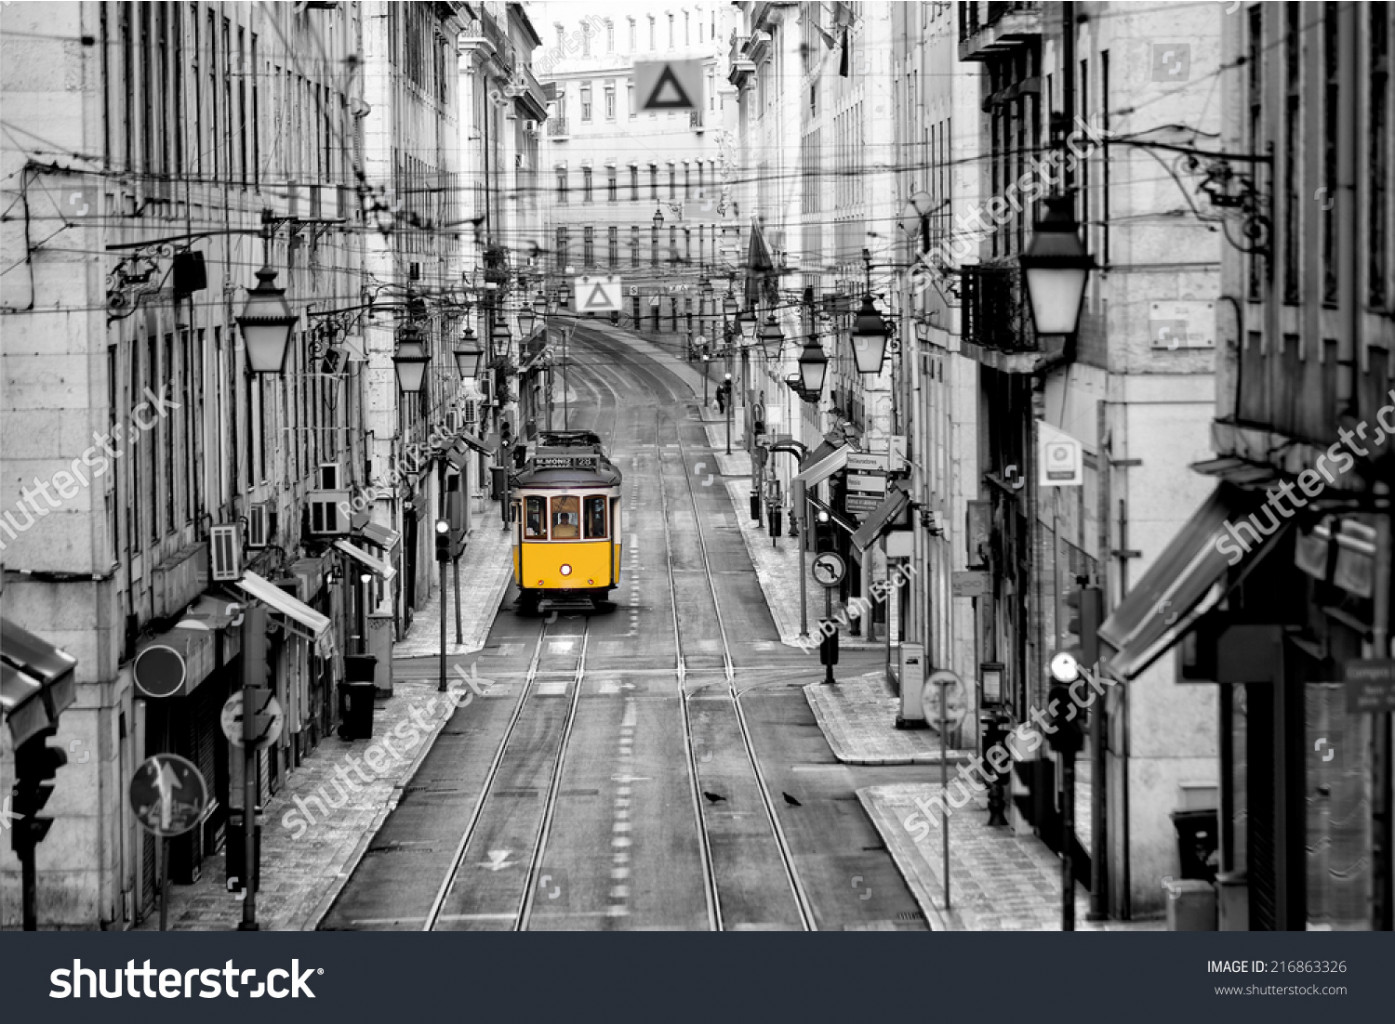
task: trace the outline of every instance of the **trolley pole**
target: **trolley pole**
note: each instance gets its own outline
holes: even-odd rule
[[[259,877],[256,840],[256,811],[259,777],[258,738],[253,689],[265,685],[269,651],[266,636],[266,611],[255,603],[244,610],[241,642],[243,658],[242,671],[243,782],[243,836],[244,846],[242,919],[238,926],[239,932],[260,930],[256,918],[256,894]],[[166,892],[162,890],[161,927],[163,931]],[[163,858],[160,870],[168,871],[167,858]],[[163,839],[157,839],[157,844],[163,845]]]

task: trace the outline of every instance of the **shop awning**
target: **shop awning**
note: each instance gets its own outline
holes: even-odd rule
[[[1267,539],[1248,519],[1255,512],[1259,523],[1269,525],[1271,513],[1260,512],[1268,497],[1262,492],[1247,491],[1225,482],[1214,491],[1102,625],[1098,635],[1106,646],[1105,667],[1117,678],[1127,680],[1139,675],[1190,631],[1203,616],[1284,536],[1290,524],[1282,522]]]
[[[467,446],[484,455],[492,455],[493,451],[487,442],[475,435],[465,431],[462,431],[456,436],[456,440],[462,442]]]
[[[225,630],[239,620],[239,610],[234,602],[205,594],[191,606],[176,624],[174,628],[187,629]]]
[[[329,619],[305,604],[270,581],[247,570],[235,585],[250,597],[259,601],[273,611],[283,616],[292,631],[313,642],[321,657],[330,657],[333,653],[333,641]]]
[[[837,472],[841,471],[846,467],[848,456],[853,450],[847,445],[833,446],[825,442],[809,456],[800,472],[794,479],[794,484],[809,488],[816,486]]]
[[[860,551],[864,551],[892,528],[900,519],[909,503],[909,496],[902,481],[897,481],[890,489],[881,504],[869,514],[861,526],[852,534],[851,542]]]
[[[355,535],[360,539],[376,546],[389,553],[400,543],[401,537],[399,533],[389,528],[373,522],[367,522],[355,530]]]
[[[15,746],[42,730],[58,724],[59,716],[75,700],[75,658],[46,641],[8,620],[0,619],[0,705]]]
[[[396,571],[392,566],[374,557],[346,540],[341,539],[334,542],[333,547],[356,561],[380,577],[386,582],[394,578]]]

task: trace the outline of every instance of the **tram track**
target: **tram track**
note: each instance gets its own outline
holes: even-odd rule
[[[702,572],[710,596],[722,652],[722,671],[726,684],[726,693],[735,717],[745,758],[753,775],[766,818],[804,931],[818,930],[811,901],[799,875],[794,855],[777,813],[770,786],[761,767],[736,681],[729,637],[718,594],[699,501],[688,464],[689,450],[676,423],[674,430],[688,501],[693,513]],[[686,685],[686,662],[683,649],[683,631],[679,612],[681,598],[674,570],[675,559],[669,502],[663,478],[663,450],[660,438],[654,444],[659,457],[660,491],[667,556],[667,574],[675,635],[676,661],[686,754],[701,839],[705,889],[709,902],[709,918],[715,930],[725,930],[726,921],[713,858],[709,824],[703,803],[689,694]],[[636,375],[647,380],[659,392],[667,389],[665,382],[639,359],[629,368]],[[604,337],[597,345],[617,352],[621,348]]]

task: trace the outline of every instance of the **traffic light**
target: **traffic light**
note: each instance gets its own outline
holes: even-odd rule
[[[435,525],[435,544],[436,560],[441,563],[451,562],[452,552],[452,541],[449,521],[445,519],[438,519]]]
[[[1048,743],[1054,751],[1065,753],[1077,753],[1083,746],[1085,711],[1075,704],[1067,685],[1056,684],[1051,687],[1048,698],[1048,717],[1056,731],[1047,735]]]
[[[54,819],[39,814],[51,798],[58,769],[67,764],[67,755],[62,749],[48,746],[46,741],[56,733],[56,728],[50,726],[20,745],[15,751],[15,782],[13,788],[12,812],[21,819],[13,825],[12,848],[18,855],[29,851],[46,837]]]
[[[1098,631],[1102,620],[1103,602],[1102,591],[1098,586],[1079,586],[1067,594],[1066,601],[1068,610],[1066,632],[1073,635],[1079,645],[1082,663],[1092,672],[1099,661]]]
[[[507,449],[512,446],[512,427],[507,419],[501,419],[499,428],[500,438],[500,444],[502,448]]]

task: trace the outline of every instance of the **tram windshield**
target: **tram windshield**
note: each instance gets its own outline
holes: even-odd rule
[[[607,536],[606,521],[606,499],[602,496],[591,496],[584,499],[585,513],[584,519],[585,527],[585,534],[587,539],[603,539]]]
[[[552,540],[574,540],[580,537],[579,510],[579,499],[575,495],[552,497]]]

